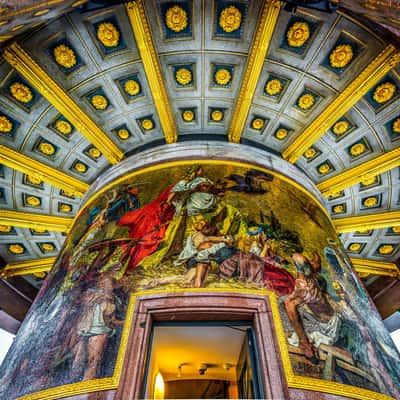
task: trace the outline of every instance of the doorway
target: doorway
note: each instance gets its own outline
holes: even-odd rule
[[[283,399],[287,398],[287,383],[281,372],[282,365],[277,348],[269,297],[258,293],[246,293],[233,289],[229,292],[216,289],[209,291],[205,289],[194,292],[179,291],[172,293],[136,293],[133,298],[134,309],[128,317],[130,327],[126,347],[120,367],[121,373],[115,400],[132,400],[142,398],[178,398],[176,393],[184,391],[178,387],[172,396],[173,382],[194,380],[197,388],[207,380],[220,382],[203,388],[199,396],[196,392],[194,398],[217,398],[216,393],[226,393],[225,398],[246,398]],[[190,353],[178,357],[178,350],[183,349],[185,340],[195,342],[196,358],[191,358]],[[157,343],[170,350],[179,349],[168,353],[161,353]],[[173,366],[168,368],[164,366],[164,360],[172,359]],[[200,364],[205,364],[203,376],[199,371]],[[209,352],[211,345],[215,346],[213,352]],[[185,398],[193,397],[185,393]],[[219,355],[224,355],[219,358],[212,358]],[[204,338],[214,338],[208,341]],[[223,341],[216,341],[222,337]],[[183,384],[176,383],[177,387]]]
[[[261,386],[257,363],[258,356],[254,340],[254,331],[248,321],[231,322],[206,321],[202,322],[153,323],[145,379],[143,398],[176,399],[212,399],[263,398],[263,390]]]

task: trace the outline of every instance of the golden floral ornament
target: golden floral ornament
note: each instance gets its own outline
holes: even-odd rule
[[[42,234],[47,232],[48,231],[44,228],[35,228],[31,230],[35,233]]]
[[[132,96],[133,96],[137,95],[140,91],[140,84],[135,80],[131,79],[127,81],[126,81],[124,85],[124,89],[126,93]]]
[[[168,28],[173,31],[178,33],[182,31],[187,28],[188,24],[188,19],[187,12],[181,7],[177,5],[174,5],[167,10],[165,16],[165,22]]]
[[[366,207],[372,207],[376,206],[378,202],[376,197],[369,197],[363,200],[363,205]]]
[[[185,85],[189,84],[192,80],[192,74],[190,70],[186,68],[181,68],[177,70],[175,75],[176,79],[176,80],[179,84],[184,86]]]
[[[366,147],[364,143],[357,143],[353,145],[352,145],[350,149],[350,152],[352,156],[358,156],[362,154],[366,151]]]
[[[349,128],[349,124],[347,121],[343,120],[335,123],[332,129],[335,134],[339,136],[340,135],[344,134]]]
[[[263,119],[261,118],[254,118],[251,125],[253,129],[259,130],[263,128],[265,123]]]
[[[59,209],[61,212],[68,213],[72,211],[72,206],[68,204],[67,204],[64,203],[60,205]]]
[[[87,166],[84,164],[80,162],[78,162],[74,165],[74,169],[79,172],[82,173],[86,172],[87,170]]]
[[[392,126],[393,132],[398,133],[400,133],[400,117],[395,119]]]
[[[126,129],[119,129],[117,132],[118,137],[123,140],[124,140],[128,139],[130,135],[129,134],[128,130]]]
[[[154,125],[153,121],[150,119],[145,119],[141,121],[141,125],[144,130],[149,130],[153,129]]]
[[[240,28],[242,17],[240,10],[236,7],[232,5],[231,5],[222,10],[219,20],[219,25],[225,32],[230,33],[235,31]]]
[[[400,233],[400,226],[394,226],[396,227],[392,227],[392,232],[395,233]]]
[[[387,244],[385,245],[380,246],[378,252],[383,255],[387,255],[392,253],[394,249],[394,246],[392,245]]]
[[[306,22],[302,22],[298,21],[300,22],[295,22],[289,29],[286,35],[289,46],[294,47],[299,47],[303,46],[310,36],[310,30],[309,26]]]
[[[342,44],[340,45],[339,45],[333,50],[329,56],[330,63],[332,67],[337,68],[342,68],[348,65],[352,59],[354,55],[351,45],[347,44]]]
[[[378,103],[384,103],[392,99],[394,95],[396,90],[396,86],[392,83],[390,82],[386,82],[381,84],[375,89],[375,90],[373,94],[373,99]]]
[[[98,27],[97,32],[97,36],[101,43],[106,47],[114,47],[118,46],[119,42],[120,34],[118,30],[112,23],[108,22],[102,22]]]
[[[26,199],[26,203],[31,206],[33,207],[37,207],[40,206],[41,202],[40,198],[39,198],[35,196],[27,196]]]
[[[182,117],[184,121],[189,122],[193,121],[195,116],[193,111],[191,110],[184,110],[182,114]]]
[[[101,95],[94,95],[91,100],[91,102],[95,109],[100,110],[105,110],[108,106],[108,101],[105,96]]]
[[[316,149],[312,147],[308,149],[304,152],[304,157],[309,159],[314,157],[317,153]]]
[[[0,232],[3,233],[7,233],[11,232],[12,228],[11,226],[5,225],[0,225]]]
[[[300,97],[297,102],[297,103],[300,109],[307,110],[311,109],[315,102],[315,99],[313,95],[309,93],[307,93],[300,96]]]
[[[219,69],[215,72],[214,77],[215,80],[218,85],[227,85],[231,80],[231,74],[229,70],[224,68],[220,68],[222,69]]]
[[[55,147],[51,144],[47,142],[41,142],[39,145],[39,151],[44,154],[47,155],[53,155],[55,152]]]
[[[28,103],[33,99],[33,95],[31,89],[27,86],[20,82],[14,82],[10,87],[10,92],[13,97],[18,101],[22,102],[23,103]]]
[[[55,47],[53,51],[54,57],[57,63],[63,67],[67,68],[71,68],[76,65],[77,62],[75,53],[74,52],[71,48],[64,44],[61,44],[56,47]]]
[[[277,139],[282,140],[286,138],[288,134],[288,131],[285,129],[282,128],[277,130],[275,135]]]
[[[50,252],[55,250],[55,246],[51,243],[43,243],[42,242],[41,247],[44,252]]]
[[[222,120],[224,115],[222,111],[220,110],[213,110],[211,114],[211,119],[216,122],[218,122]]]
[[[267,94],[272,96],[275,95],[279,94],[282,90],[283,86],[281,82],[277,79],[272,79],[267,82],[265,86],[265,91]]]
[[[331,168],[329,164],[325,163],[321,165],[318,168],[318,172],[321,174],[325,174],[329,172]]]
[[[364,178],[361,180],[361,184],[364,186],[368,186],[374,184],[376,180],[375,176],[373,176],[371,177]]]
[[[34,272],[33,275],[34,276],[39,279],[44,279],[46,276],[46,272]]]
[[[91,148],[90,148],[88,152],[90,156],[97,159],[98,158],[102,155],[100,151],[100,150],[96,149],[98,148],[93,147]]]
[[[15,254],[23,254],[25,252],[25,248],[22,245],[18,244],[12,244],[8,246],[8,250],[12,253]]]
[[[361,248],[361,243],[354,243],[350,244],[350,245],[348,249],[353,252],[356,252],[360,250]]]
[[[56,123],[55,127],[57,131],[65,135],[67,135],[71,133],[72,131],[72,126],[68,121],[62,120],[58,120]]]
[[[2,115],[1,117],[0,115],[0,132],[2,133],[6,133],[11,132],[13,128],[13,124],[6,116]]]
[[[335,214],[344,212],[344,205],[340,204],[341,205],[337,205],[333,207],[333,211]]]
[[[33,175],[27,175],[26,178],[28,183],[35,185],[39,185],[43,182],[40,178]]]

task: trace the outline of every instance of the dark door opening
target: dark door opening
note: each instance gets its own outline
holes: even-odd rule
[[[254,338],[254,332],[248,321],[244,322],[214,322],[187,322],[167,323],[161,322],[153,324],[147,359],[144,387],[141,397],[159,399],[216,399],[221,398],[228,399],[239,398],[244,399],[263,398],[263,390],[257,364],[258,356]]]

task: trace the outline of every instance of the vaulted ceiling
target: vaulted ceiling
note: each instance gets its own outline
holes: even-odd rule
[[[0,8],[0,38],[3,42],[3,56],[0,67],[0,254],[8,265],[8,274],[25,274],[31,282],[40,280],[40,273],[51,265],[60,250],[73,218],[89,185],[106,169],[129,155],[139,156],[143,149],[175,142],[204,139],[235,142],[267,149],[296,164],[321,190],[346,250],[360,272],[398,275],[395,263],[400,254],[400,92],[400,54],[395,45],[396,38],[368,19],[341,8],[329,13],[307,8],[286,11],[278,1],[225,1],[194,0],[164,1],[148,0],[91,10],[87,1],[25,2],[25,8]],[[398,25],[395,17],[387,26],[395,32]]]

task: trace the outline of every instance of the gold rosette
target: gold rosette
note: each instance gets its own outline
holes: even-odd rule
[[[175,76],[176,76],[176,80],[179,84],[184,86],[185,85],[189,84],[192,80],[192,74],[190,70],[186,68],[181,68],[177,70]]]
[[[222,120],[223,118],[223,112],[220,110],[216,110],[212,111],[211,115],[211,119],[214,121],[218,122]]]
[[[363,205],[366,207],[372,207],[376,206],[378,202],[376,198],[374,197],[370,197],[363,200]]]
[[[264,125],[264,120],[260,118],[255,118],[252,122],[252,128],[258,130],[262,129]]]
[[[347,121],[343,120],[344,121],[339,121],[335,123],[332,129],[335,134],[337,135],[341,135],[345,133],[348,129],[349,128],[349,124]]]
[[[119,129],[121,130],[118,130],[117,134],[120,139],[125,140],[129,138],[129,134],[128,130],[124,129]]]
[[[102,95],[94,95],[91,100],[92,105],[98,110],[103,110],[107,108],[108,106],[108,102],[106,98]]]
[[[55,153],[55,149],[53,145],[49,143],[45,142],[41,142],[39,145],[39,151],[44,154],[47,155],[52,155]]]
[[[300,108],[304,110],[309,110],[314,105],[315,101],[314,95],[307,93],[305,94],[304,94],[299,98],[297,103],[299,107]]]
[[[400,117],[398,118],[394,121],[392,126],[393,132],[398,133],[400,133]]]
[[[171,30],[175,32],[180,32],[186,28],[188,24],[188,19],[186,11],[182,8],[177,5],[172,6],[174,7],[169,8],[166,12],[165,16],[165,20],[167,27]]]
[[[0,132],[7,133],[12,131],[13,127],[13,125],[11,121],[5,116],[0,116]]]
[[[329,172],[331,168],[330,168],[329,164],[323,164],[318,167],[318,169],[319,173],[324,174],[328,173]]]
[[[67,204],[61,204],[59,209],[61,212],[68,213],[72,211],[72,209],[71,205]]]
[[[310,32],[309,25],[305,22],[295,22],[289,29],[287,33],[287,39],[289,46],[294,47],[299,47],[303,46],[310,36]]]
[[[33,96],[32,92],[29,87],[19,82],[14,82],[10,87],[10,91],[12,96],[17,100],[23,103],[29,103],[33,98]]]
[[[22,245],[18,244],[12,244],[8,246],[8,249],[11,253],[16,254],[23,254],[25,251],[24,247]]]
[[[338,45],[331,53],[329,56],[330,63],[332,67],[337,68],[342,68],[348,65],[352,59],[354,54],[353,55],[353,50],[351,46],[348,44],[341,44],[343,45]]]
[[[69,122],[62,120],[58,120],[55,126],[57,131],[63,134],[67,135],[72,132],[72,126]]]
[[[82,173],[86,172],[87,168],[86,165],[80,162],[78,162],[74,165],[74,169],[79,172]]]
[[[56,47],[55,47],[53,51],[54,57],[57,63],[58,64],[66,68],[71,68],[76,65],[77,62],[75,53],[74,52],[71,48],[63,44],[61,44]]]
[[[387,82],[380,84],[375,90],[373,94],[373,99],[378,103],[384,103],[388,101],[393,98],[394,95],[396,90],[396,86],[392,83],[390,82]]]
[[[365,144],[361,143],[358,143],[351,146],[350,151],[351,155],[356,156],[363,154],[365,152],[366,148]]]
[[[194,112],[191,110],[186,110],[182,113],[182,117],[185,121],[189,122],[193,121],[194,117]]]
[[[272,79],[266,83],[265,90],[265,91],[267,94],[272,96],[280,93],[283,87],[281,82],[277,79]]]
[[[130,95],[133,96],[137,95],[140,91],[140,87],[139,83],[135,80],[129,80],[125,82],[124,87],[125,92]]]
[[[225,32],[230,33],[235,31],[240,28],[242,17],[240,10],[236,7],[232,5],[231,5],[222,10],[219,20],[219,25]]]
[[[147,130],[151,130],[154,126],[154,124],[152,120],[148,119],[143,119],[145,120],[142,120],[141,124],[143,129]]]
[[[26,203],[31,206],[34,207],[38,207],[41,203],[40,199],[38,197],[34,196],[28,196],[26,199]]]
[[[214,76],[215,80],[218,85],[227,85],[231,80],[231,74],[228,69],[219,69],[215,72]]]
[[[97,32],[97,36],[101,43],[106,47],[114,47],[118,46],[119,42],[120,34],[118,30],[113,24],[108,22],[104,22],[99,25],[98,28]]]
[[[288,131],[285,129],[282,128],[278,130],[277,131],[275,135],[277,139],[282,140],[286,138],[288,134]]]
[[[387,255],[392,253],[394,249],[394,246],[390,245],[383,245],[379,248],[378,252],[383,255]]]

